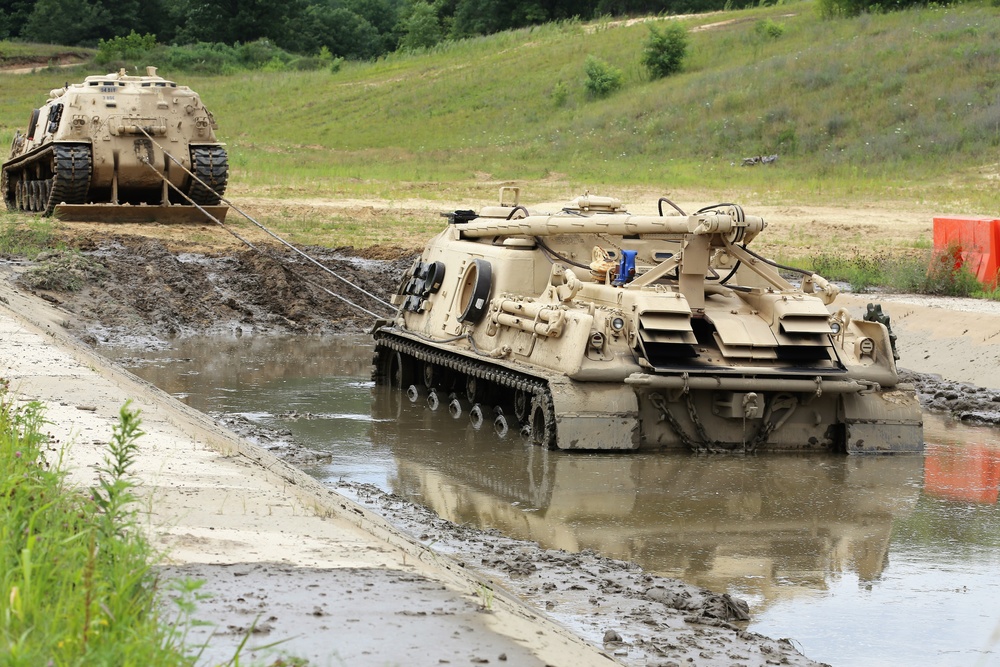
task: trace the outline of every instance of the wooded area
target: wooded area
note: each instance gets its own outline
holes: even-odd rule
[[[355,59],[370,59],[401,48],[429,47],[441,41],[485,34],[565,19],[664,13],[669,14],[706,11],[755,4],[749,0],[734,3],[723,0],[439,0],[429,3],[422,0],[201,0],[0,0],[0,38],[76,46],[97,46],[100,41],[134,33],[156,35],[156,41],[163,44],[223,43],[231,45],[265,39],[292,53],[312,55],[324,47],[334,56]]]

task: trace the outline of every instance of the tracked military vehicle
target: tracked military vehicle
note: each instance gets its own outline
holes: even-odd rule
[[[830,311],[839,290],[818,275],[778,265],[748,247],[767,225],[735,204],[718,204],[688,214],[663,197],[657,215],[631,215],[617,199],[583,195],[556,211],[532,210],[520,204],[518,188],[503,188],[498,205],[450,213],[447,228],[429,243],[394,297],[398,315],[375,326],[374,378],[434,407],[469,414],[480,421],[494,420],[498,430],[521,428],[535,444],[557,449],[610,450],[907,452],[923,450],[922,418],[914,388],[898,382],[893,338],[884,316],[853,318],[846,309]],[[798,286],[784,275],[798,275]]]
[[[228,180],[227,152],[215,138],[216,121],[193,90],[157,76],[155,67],[149,67],[145,76],[128,76],[124,70],[112,74],[86,77],[85,81],[50,91],[48,102],[32,112],[26,131],[15,133],[8,159],[3,162],[0,189],[8,210],[57,216],[68,220],[131,221],[197,219],[204,215],[195,203],[221,219],[227,209],[219,204]]]

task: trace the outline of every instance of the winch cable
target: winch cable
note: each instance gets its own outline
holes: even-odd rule
[[[385,315],[380,315],[313,281],[305,277],[286,266],[283,260],[272,255],[228,227],[171,182],[160,172],[144,158],[139,159],[163,179],[172,189],[189,202],[207,217],[247,246],[259,253],[270,258],[307,284],[337,299],[350,306],[367,314],[376,319],[382,319]],[[375,300],[392,308],[392,306],[373,296]],[[365,290],[358,288],[362,293],[369,294]],[[354,285],[345,279],[340,278],[349,284]],[[334,273],[327,269],[330,274]],[[327,268],[320,265],[321,268]]]
[[[280,243],[329,274],[379,303],[394,311],[395,307],[380,298],[341,276],[282,238],[263,225],[223,196],[218,194],[212,187],[188,169],[176,158],[146,132],[143,127],[139,130],[172,161],[176,164],[185,172],[204,187],[218,196],[220,200],[257,227]],[[167,178],[150,164],[151,168],[165,180]],[[191,201],[189,197],[181,193],[187,200]],[[222,222],[217,221],[219,225],[225,226]]]
[[[145,129],[140,127],[140,131],[172,161],[191,177],[207,189],[215,194],[232,209],[270,236],[325,272],[395,313],[397,309],[391,304],[340,275],[277,235],[227,199],[219,194],[208,184],[188,169],[176,158],[153,138]],[[214,222],[241,241],[258,252],[263,252],[247,240],[227,227],[224,223],[213,216],[167,179],[167,177],[146,160],[141,160],[172,188]],[[307,279],[299,275],[303,280],[350,305],[371,315],[377,319],[383,317]],[[277,258],[272,258],[280,262]]]

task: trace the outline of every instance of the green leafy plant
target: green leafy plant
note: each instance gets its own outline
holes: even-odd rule
[[[98,46],[98,51],[94,62],[101,65],[106,65],[114,62],[123,61],[129,62],[138,60],[143,58],[156,47],[156,36],[152,34],[140,35],[133,29],[128,35],[115,37],[106,40],[100,39]]]
[[[760,41],[764,41],[771,40],[771,41],[779,39],[784,33],[785,29],[784,25],[769,18],[765,18],[757,21],[754,26],[754,33]]]
[[[554,85],[550,94],[550,97],[554,106],[561,107],[565,105],[568,99],[569,92],[568,87],[563,81],[559,81]]]
[[[165,667],[192,667],[195,661],[176,638],[177,630],[162,624],[157,603],[157,579],[150,565],[153,553],[141,532],[135,528],[134,497],[128,475],[136,454],[136,440],[140,435],[138,413],[123,406],[96,486],[87,496],[64,484],[65,474],[47,459],[53,449],[43,429],[46,423],[43,406],[37,402],[21,403],[9,395],[7,383],[0,380],[0,574],[0,642],[3,665],[159,665]]]
[[[683,25],[675,21],[670,21],[664,28],[659,29],[653,25],[649,25],[649,33],[643,47],[642,63],[652,79],[662,78],[680,71],[687,53],[688,43],[688,37],[687,32]]]
[[[624,77],[621,70],[590,54],[586,60],[584,66],[586,77],[584,84],[586,89],[595,97],[605,97],[622,88],[624,83]]]

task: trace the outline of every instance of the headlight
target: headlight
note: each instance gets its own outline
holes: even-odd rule
[[[857,349],[859,353],[859,356],[864,356],[873,357],[875,350],[875,343],[873,339],[867,337],[863,337],[857,343]]]
[[[611,327],[614,332],[619,333],[623,330],[625,326],[625,322],[623,318],[619,316],[615,316],[611,321]]]
[[[837,321],[833,321],[829,324],[833,335],[838,335],[841,331],[841,324]]]

